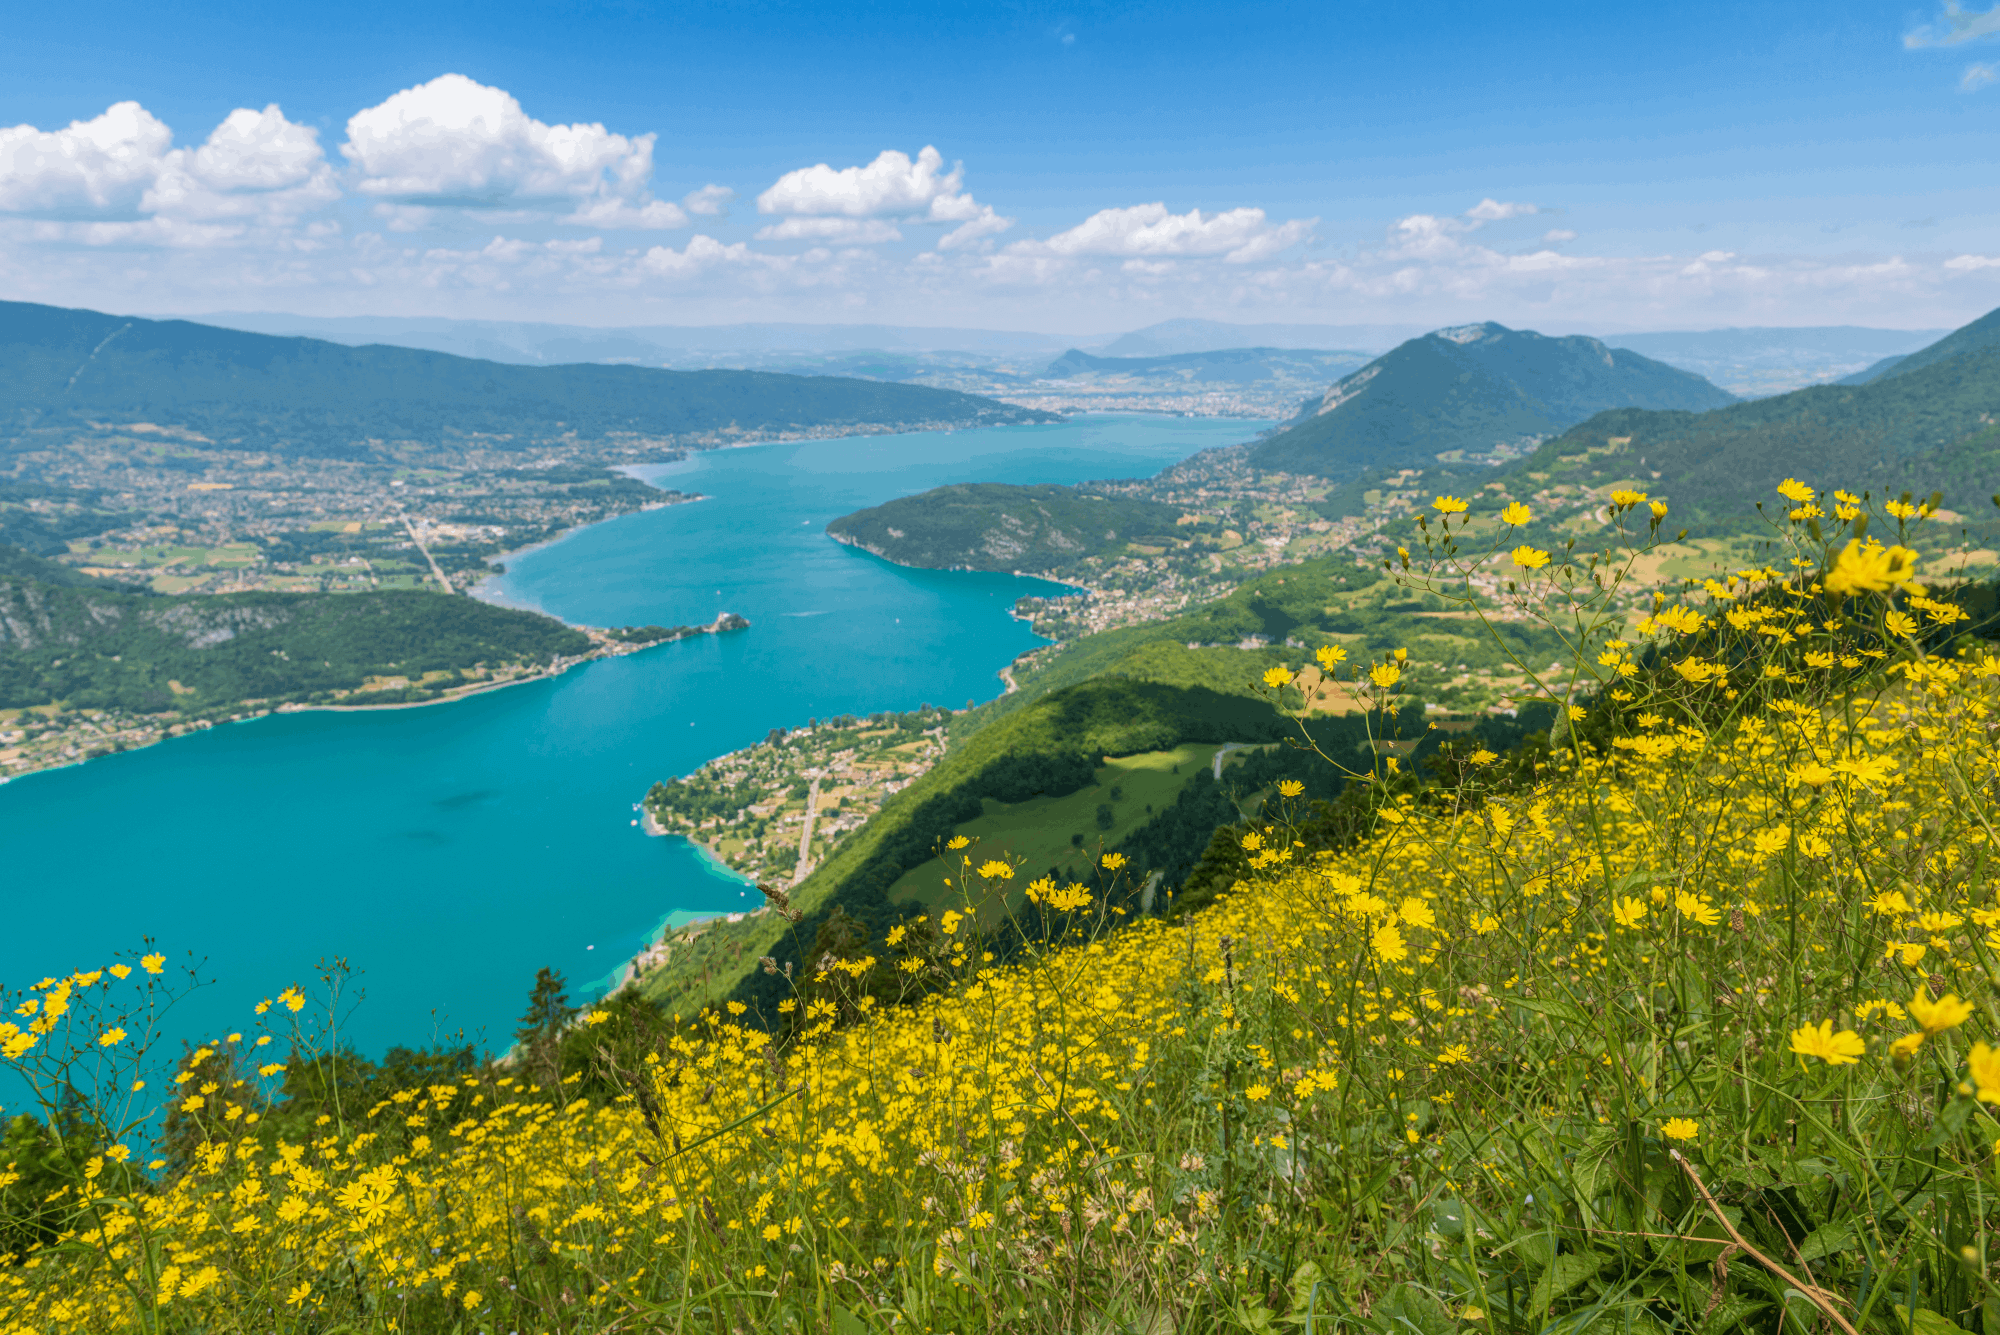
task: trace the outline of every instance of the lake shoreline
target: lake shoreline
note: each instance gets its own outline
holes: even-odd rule
[[[560,550],[511,558],[504,589],[579,624],[614,626],[710,619],[727,606],[756,621],[756,632],[596,671],[443,682],[453,693],[424,701],[396,694],[325,697],[282,726],[211,732],[206,741],[0,791],[0,827],[16,878],[65,893],[27,897],[0,948],[4,976],[29,977],[106,958],[140,934],[209,959],[221,985],[195,994],[163,1033],[193,1041],[240,1026],[239,1006],[339,955],[368,970],[368,1001],[342,1031],[365,1056],[460,1029],[504,1049],[535,971],[548,966],[593,992],[612,983],[673,910],[677,943],[688,919],[754,911],[762,896],[692,845],[642,836],[634,806],[653,778],[687,773],[786,724],[1001,695],[996,668],[1044,641],[1008,612],[1023,592],[1053,596],[1061,587],[1002,575],[911,570],[834,545],[819,530],[830,517],[976,474],[1028,485],[1148,472],[1239,432],[1204,423],[1091,420],[1068,425],[721,450],[642,474],[707,501],[569,531]],[[154,720],[102,717],[71,734],[77,751],[116,746],[114,734]],[[381,712],[366,721],[336,718],[341,711],[449,703],[470,693],[487,697],[456,712]],[[707,935],[691,950],[674,943],[670,975],[717,943]],[[218,710],[220,716],[275,712],[275,702]],[[543,689],[496,695],[498,685],[532,682]],[[273,893],[297,918],[271,919]]]

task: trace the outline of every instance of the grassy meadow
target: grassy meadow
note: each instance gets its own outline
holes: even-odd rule
[[[1470,571],[1500,552],[1514,602],[1578,650],[1564,674],[1520,663],[1565,710],[1539,758],[1455,751],[1419,784],[1389,756],[1334,756],[1365,819],[1335,842],[1289,781],[1241,836],[1248,874],[1205,908],[1168,917],[1046,876],[1003,810],[941,848],[952,884],[888,928],[800,969],[770,1027],[730,1004],[675,1023],[629,998],[600,1005],[503,1066],[460,1067],[346,1095],[317,1012],[338,1013],[337,977],[243,1001],[243,1028],[178,1059],[148,1041],[180,985],[145,947],[10,995],[0,1052],[43,1101],[45,1120],[8,1130],[0,1335],[96,1331],[1276,1332],[1811,1332],[2000,1335],[2000,914],[1987,871],[2000,817],[2000,657],[1973,637],[1962,602],[1924,585],[1904,539],[1930,507],[1815,493],[1787,479],[1773,533],[1794,555],[1659,597],[1634,621],[1619,588],[1659,536],[1665,508],[1629,492],[1611,502],[1621,542],[1593,556],[1507,544],[1460,550],[1462,502],[1440,496],[1399,576],[1471,612]],[[1317,667],[1383,714],[1395,707],[1410,659],[1320,645]],[[1293,701],[1299,665],[1270,667],[1262,689]],[[1106,866],[1128,888],[1145,867]]]
[[[1217,745],[1196,743],[1169,750],[1106,758],[1090,784],[1059,797],[1038,796],[1013,804],[985,798],[983,815],[955,826],[954,836],[975,840],[986,853],[1040,874],[1060,867],[1070,880],[1088,879],[1098,851],[1116,845],[1158,811],[1167,808],[1198,770],[1212,765]],[[956,903],[957,858],[942,850],[938,857],[907,872],[889,888],[890,901],[946,908]],[[1010,902],[989,906],[988,913],[1020,905],[1019,895]],[[1108,808],[1109,824],[1099,821],[1100,808]]]

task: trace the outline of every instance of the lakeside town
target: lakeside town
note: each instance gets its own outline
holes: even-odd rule
[[[331,691],[326,700],[309,703],[245,700],[232,712],[214,717],[183,717],[177,713],[149,714],[118,708],[65,709],[50,706],[0,710],[0,783],[40,770],[55,768],[143,747],[214,726],[273,714],[328,710],[368,710],[414,708],[443,704],[487,691],[558,676],[585,662],[630,654],[695,635],[725,633],[750,627],[748,619],[726,612],[706,626],[572,627],[590,639],[588,651],[556,656],[544,663],[481,664],[455,670],[433,670],[417,676],[376,676],[356,688]]]
[[[797,883],[837,848],[843,837],[864,825],[887,798],[921,777],[943,754],[951,711],[926,704],[908,712],[809,720],[801,729],[777,729],[756,745],[716,758],[688,776],[657,782],[643,800],[648,832],[679,835],[702,846],[719,863],[746,879],[788,886]]]

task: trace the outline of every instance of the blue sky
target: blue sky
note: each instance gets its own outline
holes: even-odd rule
[[[2000,186],[1992,180],[2000,90],[2000,14],[1940,4],[1578,5],[659,5],[631,3],[298,6],[137,4],[16,7],[0,50],[0,296],[132,311],[266,310],[539,319],[598,324],[847,319],[1100,333],[1182,314],[1245,321],[1446,323],[1488,318],[1544,329],[1619,330],[1749,324],[1952,325],[2000,304]]]

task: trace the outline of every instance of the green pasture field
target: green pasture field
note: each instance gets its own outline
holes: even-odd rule
[[[979,861],[1002,857],[1021,864],[1016,891],[1054,865],[1073,878],[1081,878],[1101,847],[1112,847],[1172,802],[1197,771],[1212,764],[1217,745],[1197,743],[1166,750],[1107,759],[1092,784],[1062,797],[1039,797],[1012,804],[983,798],[984,814],[955,828],[955,833],[977,840],[971,851]],[[957,853],[950,862],[936,857],[903,874],[888,891],[890,901],[948,906],[947,876],[957,877]],[[1099,830],[1095,816],[1099,804],[1111,804],[1115,820],[1109,829]],[[1081,848],[1071,842],[1076,833],[1084,836]],[[1111,788],[1120,788],[1123,797],[1113,801]]]

